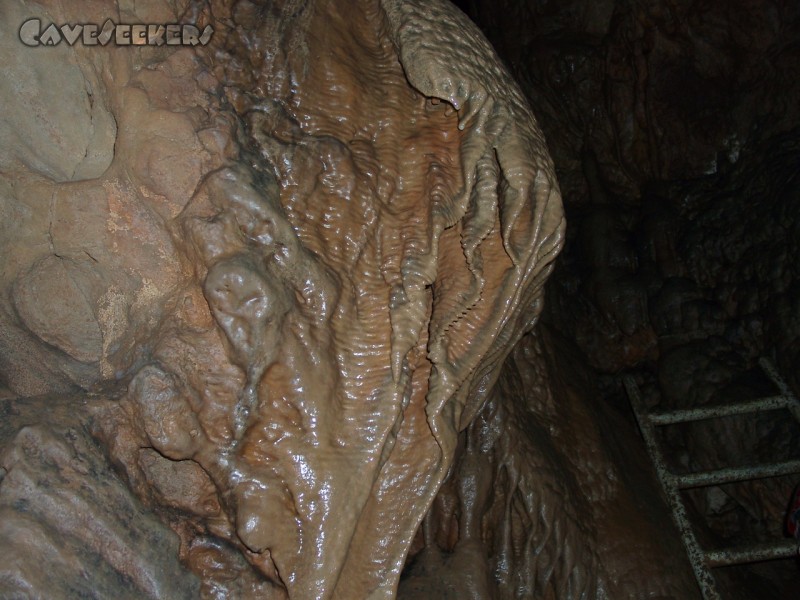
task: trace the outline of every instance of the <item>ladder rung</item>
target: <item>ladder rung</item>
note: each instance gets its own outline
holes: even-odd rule
[[[785,408],[791,400],[783,395],[777,395],[725,405],[718,405],[664,412],[654,412],[649,414],[650,420],[657,425],[666,425],[722,417]]]
[[[676,487],[683,489],[716,485],[727,483],[773,477],[796,473],[800,473],[800,460],[793,460],[783,462],[752,466],[728,468],[709,471],[704,471],[680,475],[671,474]]]
[[[790,399],[786,406],[800,424],[800,402],[793,393],[790,387],[780,376],[771,361],[765,357],[761,357],[758,362],[765,373],[779,389],[781,394]]]
[[[770,560],[796,557],[798,553],[797,541],[789,539],[769,544],[756,544],[749,546],[704,552],[706,563],[709,567],[717,567],[750,563]]]
[[[792,391],[788,384],[786,383],[778,373],[777,370],[771,360],[765,357],[761,357],[758,362],[762,369],[779,389],[782,395],[789,396],[793,396]]]

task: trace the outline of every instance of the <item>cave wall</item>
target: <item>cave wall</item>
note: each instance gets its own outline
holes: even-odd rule
[[[571,225],[565,254],[551,292],[552,316],[577,342],[593,366],[608,374],[656,360],[677,340],[719,338],[750,363],[758,354],[775,354],[785,374],[796,377],[798,326],[796,320],[796,244],[798,101],[798,5],[793,2],[579,2],[483,2],[477,0],[460,5],[481,26],[534,104],[551,146]]]
[[[549,137],[570,225],[565,248],[549,288],[545,320],[575,342],[580,353],[599,375],[600,399],[613,413],[630,414],[619,374],[635,375],[649,406],[664,409],[725,403],[778,393],[757,366],[758,356],[770,357],[793,389],[798,392],[798,237],[800,197],[798,182],[800,28],[798,5],[792,2],[484,2],[477,0],[459,4],[483,29],[537,108],[542,128]],[[796,458],[800,432],[785,412],[669,428],[663,435],[673,470],[696,471]],[[725,545],[782,539],[787,502],[797,481],[792,476],[693,491],[687,496],[704,545]],[[782,598],[795,596],[796,566],[787,561],[725,571],[720,577],[724,592],[732,597]]]
[[[175,598],[167,580],[177,577],[189,597],[393,597],[519,598],[690,597],[698,593],[663,502],[642,456],[631,423],[613,407],[614,373],[634,368],[652,401],[676,404],[692,393],[709,402],[760,354],[774,352],[789,374],[797,357],[797,80],[796,10],[790,3],[462,2],[498,50],[521,89],[474,26],[445,2],[300,2],[28,3],[21,0],[2,4],[3,97],[0,223],[0,398],[6,398],[0,491],[4,540],[28,534],[21,560],[0,574],[7,590],[85,590],[78,571],[97,578],[101,596],[133,581],[137,595]],[[214,43],[200,48],[53,47],[22,53],[12,25],[32,16],[55,22],[103,22],[110,14],[132,23],[186,21],[215,27]],[[88,508],[104,535],[77,529],[78,510],[57,518],[47,507],[63,501]],[[47,549],[55,569],[49,579],[34,568]],[[543,286],[566,239],[566,249],[544,296]],[[740,498],[737,511],[765,512]],[[570,225],[565,237],[561,189]],[[68,492],[35,493],[43,485]]]
[[[55,406],[78,393],[76,431],[57,431],[45,421],[39,445],[44,452],[63,435],[107,457],[138,511],[153,511],[174,533],[150,561],[133,564],[134,577],[146,581],[160,550],[174,558],[176,539],[187,582],[200,580],[200,594],[252,597],[392,597],[410,545],[455,456],[459,433],[481,408],[509,351],[542,311],[542,286],[562,245],[564,226],[559,190],[544,140],[526,101],[476,27],[447,3],[360,2],[354,14],[349,3],[187,3],[4,4],[3,39],[9,85],[2,91],[14,109],[4,115],[3,210],[10,224],[3,231],[1,378],[10,402],[41,395]],[[62,45],[20,51],[14,24],[34,15],[46,23],[104,22],[109,14],[126,23],[186,21],[216,29],[213,44],[193,48]],[[5,439],[0,487],[6,522],[53,525],[46,514],[26,522],[27,465],[15,459],[30,437],[23,423]],[[67,581],[35,577],[36,543],[3,581],[10,593],[67,586]],[[78,471],[52,482],[77,503],[76,488],[104,486],[98,475]],[[62,569],[90,573],[109,558],[77,553]],[[128,506],[115,537],[139,539],[142,534]],[[158,598],[168,593],[153,585],[141,593]],[[129,575],[124,564],[109,571]]]
[[[484,408],[461,436],[455,466],[419,531],[399,591],[399,598],[692,598],[700,596],[682,545],[644,453],[636,450],[641,442],[626,419],[602,404],[595,374],[574,349],[574,343],[542,324],[514,347]]]

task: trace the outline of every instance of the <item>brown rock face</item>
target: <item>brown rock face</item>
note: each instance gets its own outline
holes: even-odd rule
[[[541,135],[522,97],[474,26],[450,6],[363,2],[356,12],[346,3],[259,7],[243,2],[195,14],[218,29],[214,43],[204,49],[60,47],[45,59],[19,52],[9,67],[12,78],[75,95],[45,119],[11,111],[3,117],[10,146],[7,202],[25,207],[26,226],[3,237],[12,268],[3,271],[11,293],[4,328],[7,385],[19,395],[88,385],[114,375],[131,377],[124,399],[96,420],[96,429],[134,488],[149,504],[185,512],[183,555],[206,576],[204,535],[232,543],[279,592],[298,598],[391,596],[413,536],[450,467],[458,433],[479,409],[507,351],[538,314],[542,283],[560,244],[563,226],[557,189]],[[19,139],[51,149],[53,136],[70,151],[92,145],[97,160],[81,167],[63,151],[33,159]],[[45,17],[60,21],[100,18],[114,7],[99,5],[80,17],[57,5]],[[144,8],[122,20],[180,17]],[[99,139],[74,137],[87,131],[80,118],[97,121]],[[75,85],[85,70],[98,90]],[[447,49],[457,48],[467,62],[454,61]],[[110,134],[115,145],[112,161],[105,145]],[[238,27],[226,32],[220,19],[230,19]]]
[[[2,407],[0,429],[0,550],[0,595],[4,598],[45,598],[70,599],[84,597],[107,598],[197,598],[201,583],[179,563],[179,538],[149,510],[138,501],[111,469],[102,451],[87,434],[78,416],[85,405],[85,397],[50,398],[34,400],[5,400]]]
[[[675,570],[638,581],[618,557],[637,529],[665,527],[664,545],[644,544],[637,561],[662,564],[675,539],[662,514],[627,523],[619,506],[634,506],[624,486],[615,484],[613,445],[580,403],[591,391],[573,389],[551,373],[566,370],[529,335],[543,307],[543,286],[565,237],[560,193],[542,134],[521,92],[477,28],[449,3],[390,0],[288,2],[78,3],[5,4],[0,51],[5,57],[0,141],[11,150],[0,161],[0,380],[8,396],[55,398],[103,384],[110,392],[75,403],[73,431],[10,425],[2,461],[0,536],[24,550],[0,579],[6,589],[119,597],[130,579],[139,598],[391,598],[407,566],[402,592],[414,596],[579,598],[687,593],[686,564],[670,558]],[[206,46],[60,46],[28,48],[17,43],[18,23],[34,15],[46,23],[192,23],[215,30]],[[15,502],[27,480],[57,470],[49,485],[71,489],[87,509],[67,511],[60,529],[16,540],[17,527],[51,527],[52,518]],[[47,411],[47,399],[6,401],[10,410]],[[39,579],[32,564],[56,563],[52,580]],[[604,522],[599,533],[581,519],[584,513]],[[635,298],[623,316],[638,328]],[[116,505],[90,490],[110,488]],[[118,474],[101,471],[103,452]],[[607,289],[609,307],[625,293]],[[19,459],[31,447],[39,462]]]

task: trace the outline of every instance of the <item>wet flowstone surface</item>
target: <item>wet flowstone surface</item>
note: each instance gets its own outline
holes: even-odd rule
[[[2,564],[0,595],[39,589],[45,597],[360,598],[692,598],[698,592],[622,393],[619,374],[636,375],[648,401],[675,407],[762,392],[748,374],[759,356],[770,355],[795,387],[798,352],[798,147],[797,8],[788,1],[705,5],[692,2],[462,2],[490,39],[446,1],[390,0],[34,3],[17,0],[0,6],[0,57],[5,65],[0,137],[8,151],[0,159],[0,400],[4,403],[0,532],[16,560]],[[206,46],[23,46],[16,27],[30,17],[56,23],[186,23],[215,32]],[[736,455],[791,454],[798,440],[780,421],[727,422],[699,436],[701,456],[713,466],[726,447]],[[780,507],[757,488],[698,496],[694,504],[712,520],[708,536],[733,540],[744,525],[772,519]],[[739,591],[746,596],[763,576],[780,593],[780,580],[754,570]],[[767,439],[763,447],[747,445],[749,432]],[[685,434],[666,434],[680,448]]]

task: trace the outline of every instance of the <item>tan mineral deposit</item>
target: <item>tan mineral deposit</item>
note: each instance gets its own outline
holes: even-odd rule
[[[629,298],[622,276],[590,275],[585,290],[603,290],[597,304],[624,321],[618,351],[589,353],[585,333],[571,339],[561,299],[546,320],[551,275],[568,238],[562,197],[548,146],[562,148],[571,134],[551,126],[546,141],[534,112],[583,110],[522,89],[516,80],[534,63],[513,62],[514,76],[474,22],[447,0],[171,0],[133,1],[3,0],[0,5],[0,594],[0,599],[233,599],[692,599],[701,597],[686,553],[630,415],[599,397],[598,374],[613,360],[654,361],[658,335],[643,325],[650,317],[646,302]],[[567,176],[578,163],[594,182],[613,157],[573,144],[585,162],[555,161]],[[597,248],[614,244],[615,224]],[[471,16],[490,14],[473,1]],[[616,221],[596,217],[594,230]]]

